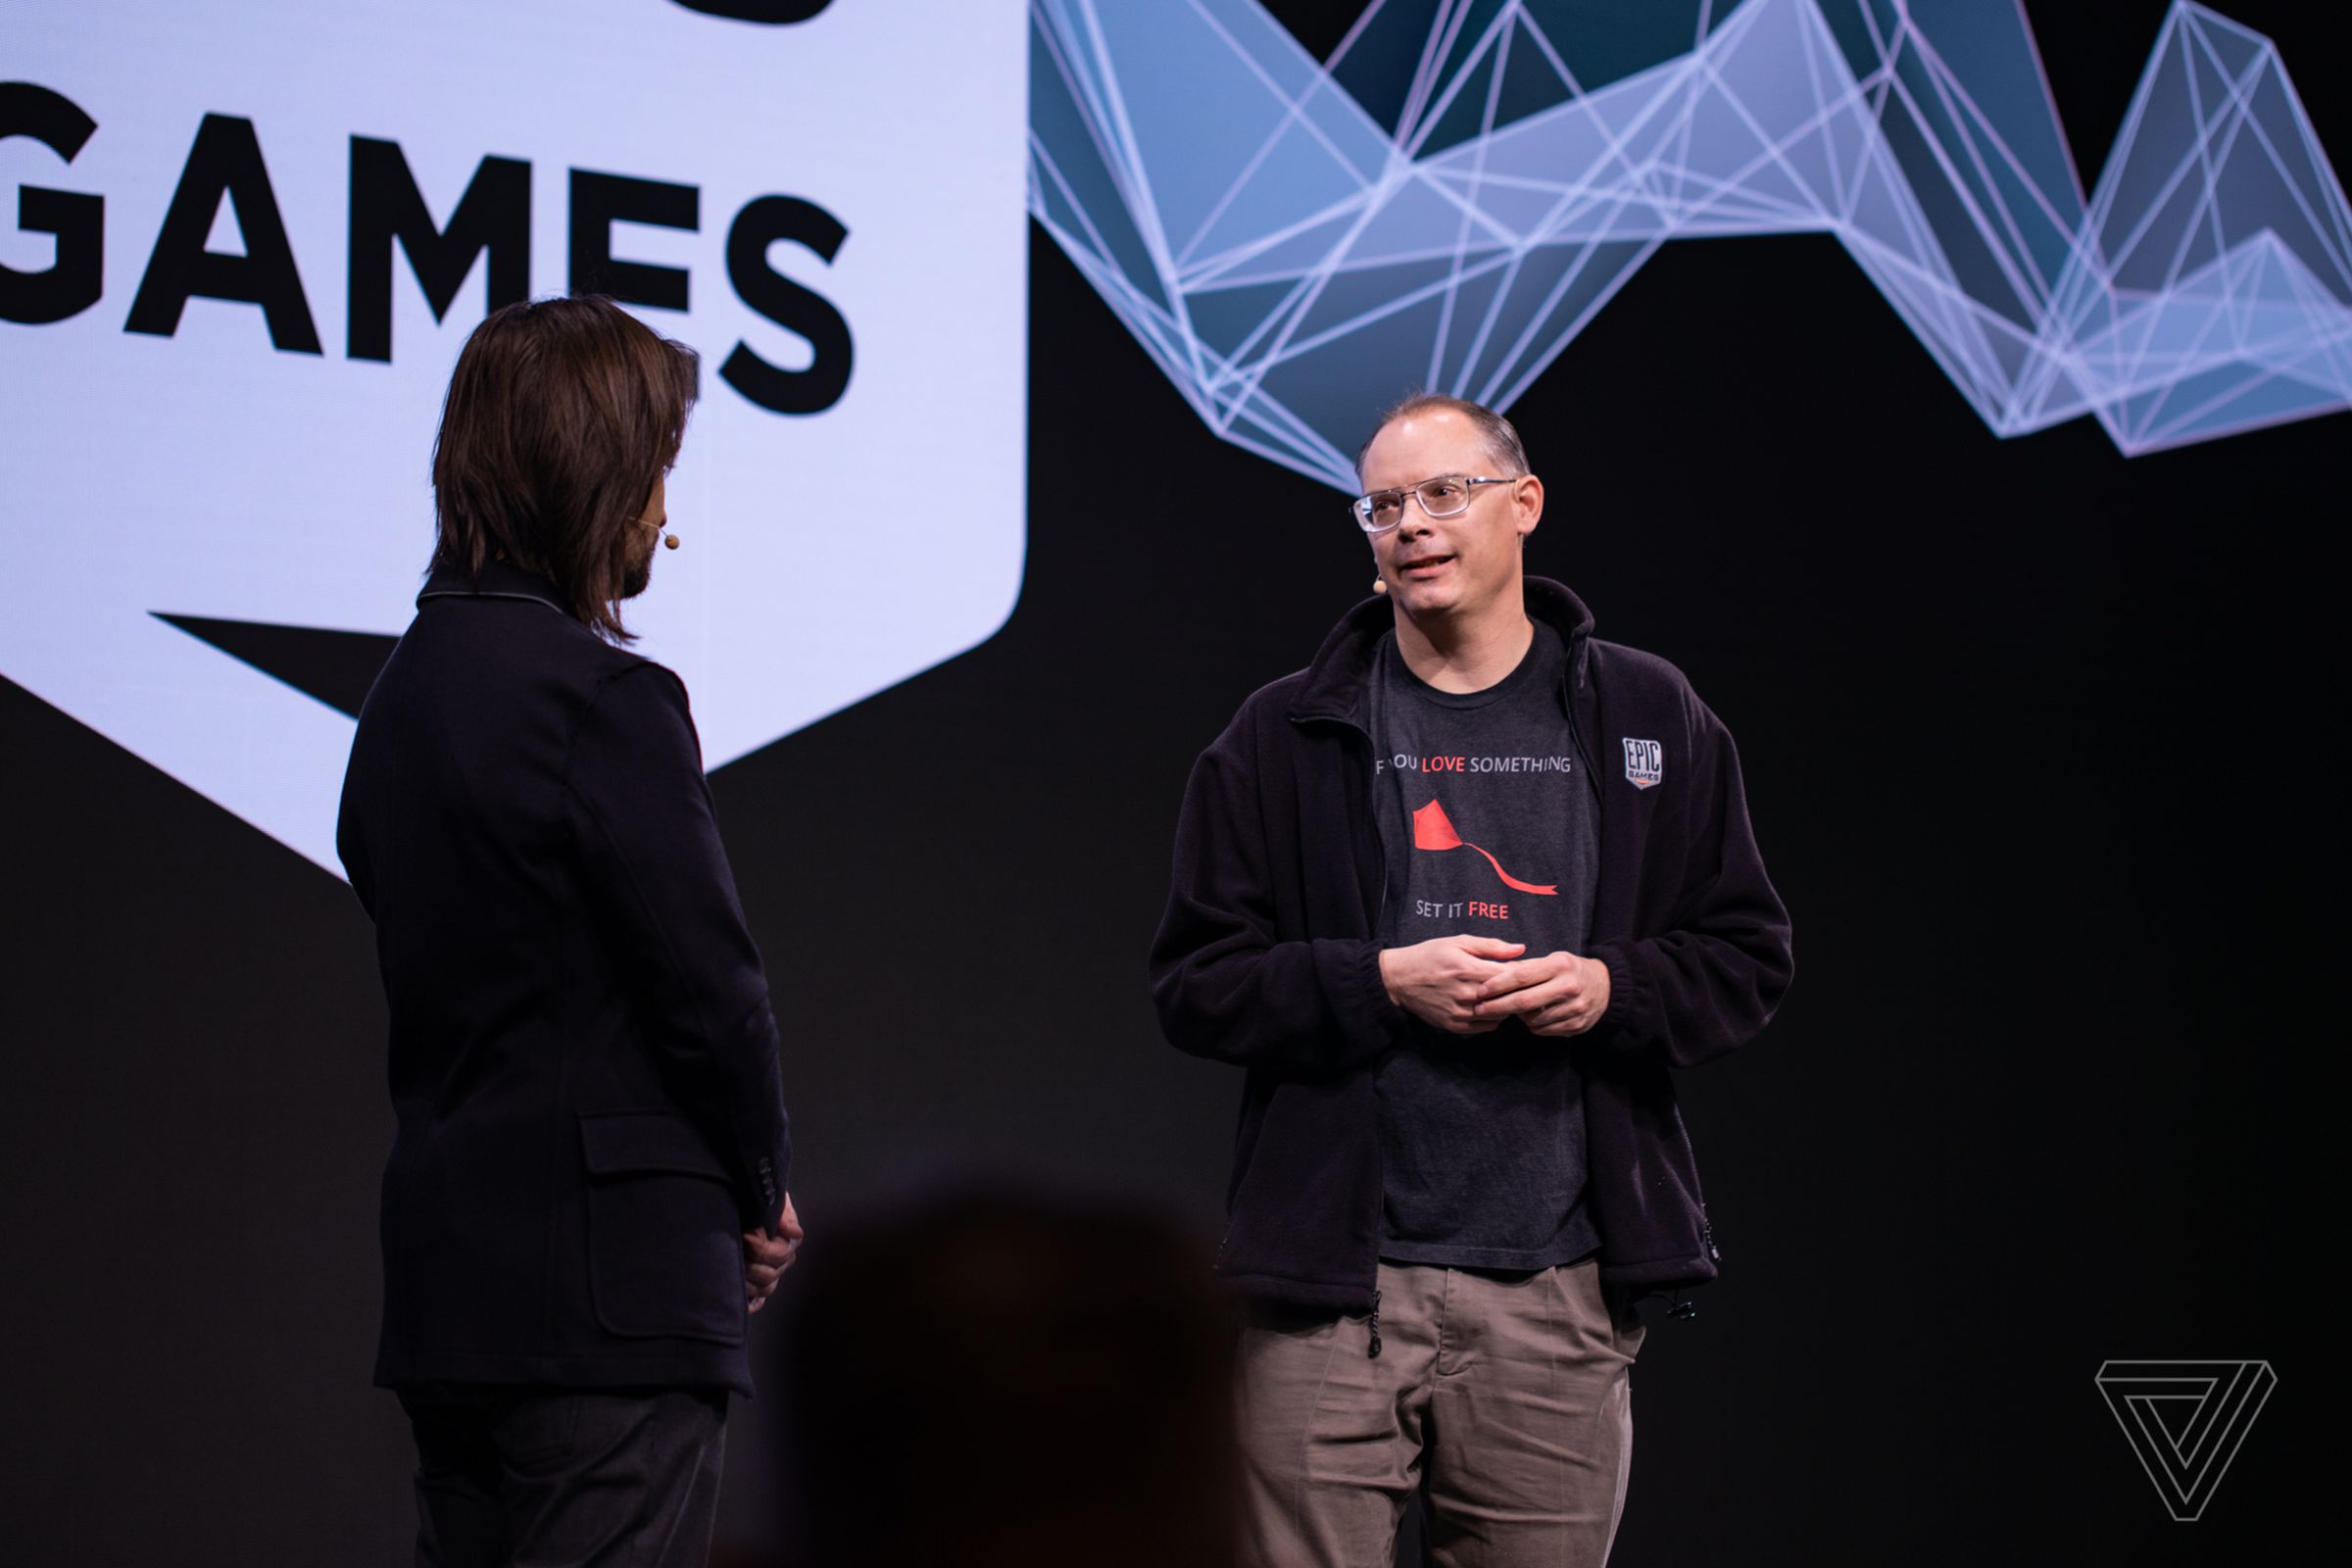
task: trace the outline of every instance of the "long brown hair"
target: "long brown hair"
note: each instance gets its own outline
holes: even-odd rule
[[[465,343],[447,392],[432,466],[438,532],[433,567],[461,567],[477,581],[484,563],[494,557],[553,580],[576,619],[615,643],[631,640],[617,612],[633,557],[643,544],[632,536],[656,483],[675,461],[698,385],[695,351],[656,333],[602,295],[514,303],[489,314]]]

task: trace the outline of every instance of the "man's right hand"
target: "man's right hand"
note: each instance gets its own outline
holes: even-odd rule
[[[745,1284],[749,1312],[758,1313],[773,1293],[784,1271],[792,1265],[805,1233],[788,1193],[777,1225],[743,1235],[746,1265]]]
[[[1434,939],[1408,947],[1382,950],[1379,956],[1381,977],[1392,1001],[1399,1007],[1447,1032],[1465,1035],[1490,1032],[1500,1025],[1500,1018],[1480,1019],[1473,1015],[1485,984],[1504,962],[1521,957],[1526,946],[1479,936],[1461,935]]]

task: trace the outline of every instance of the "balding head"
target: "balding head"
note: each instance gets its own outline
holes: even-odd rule
[[[1384,411],[1356,456],[1355,468],[1362,483],[1371,447],[1385,429],[1396,421],[1446,412],[1460,417],[1474,427],[1495,477],[1511,477],[1531,471],[1525,449],[1517,430],[1507,418],[1482,405],[1448,395],[1425,391],[1413,393]]]

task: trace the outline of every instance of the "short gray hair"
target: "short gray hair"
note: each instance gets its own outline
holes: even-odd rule
[[[1426,412],[1448,411],[1460,415],[1478,430],[1488,450],[1488,457],[1503,470],[1495,477],[1514,477],[1531,472],[1523,442],[1512,423],[1500,414],[1469,400],[1426,390],[1416,390],[1384,411],[1358,450],[1354,466],[1360,481],[1369,448],[1380,433],[1398,419]]]

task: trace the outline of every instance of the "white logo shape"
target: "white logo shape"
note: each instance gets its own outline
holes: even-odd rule
[[[2193,1521],[2201,1516],[2278,1381],[2266,1361],[2111,1360],[2101,1366],[2096,1385],[2175,1521]]]
[[[1661,744],[1654,740],[1627,738],[1623,740],[1626,778],[1638,788],[1646,789],[1658,784],[1662,778],[1663,750]]]
[[[1025,556],[1027,13],[1021,0],[924,6],[920,26],[888,0],[839,0],[797,26],[751,26],[659,0],[419,0],[395,8],[252,0],[11,0],[0,85],[24,84],[0,130],[0,338],[9,612],[0,616],[0,672],[331,871],[338,789],[368,669],[355,662],[406,629],[434,537],[429,456],[451,366],[491,299],[601,287],[702,355],[701,398],[666,497],[680,551],[659,553],[652,592],[626,609],[638,651],[678,670],[690,689],[708,766],[723,764],[985,641],[1012,612]],[[339,683],[271,677],[270,637],[343,661]]]

